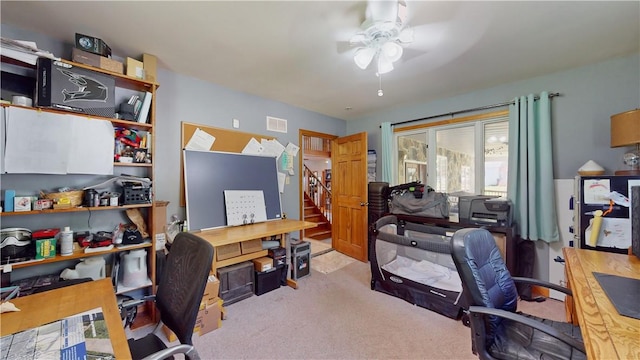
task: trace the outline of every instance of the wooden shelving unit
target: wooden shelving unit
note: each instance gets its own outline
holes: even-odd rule
[[[15,224],[26,223],[34,223],[32,217],[58,215],[51,219],[58,221],[60,216],[68,215],[70,219],[81,214],[89,214],[92,219],[91,232],[99,230],[112,231],[111,224],[101,224],[99,218],[94,217],[93,213],[104,214],[111,212],[123,212],[130,209],[141,209],[150,237],[145,243],[125,246],[103,251],[86,253],[81,249],[76,249],[72,255],[66,256],[59,255],[47,259],[0,265],[0,268],[24,271],[31,267],[97,256],[114,255],[123,251],[138,249],[147,249],[149,283],[135,289],[124,289],[128,291],[139,289],[148,289],[147,293],[155,293],[156,278],[155,237],[153,222],[153,198],[150,203],[116,206],[78,207],[17,212],[1,212],[0,217],[7,223]],[[157,99],[156,92],[159,87],[157,83],[66,60],[60,60],[64,63],[71,65],[75,68],[87,69],[101,74],[110,76],[115,79],[115,85],[124,95],[148,92],[152,94],[152,100],[149,112],[149,121],[145,123],[70,112],[49,108],[36,108],[2,104],[1,111],[7,112],[13,107],[61,115],[71,114],[85,118],[89,121],[96,120],[110,121],[114,127],[121,127],[151,133],[149,147],[155,149],[154,129],[156,109],[155,104]],[[2,190],[11,189],[10,185],[6,185],[4,180],[13,179],[23,179],[32,187],[36,184],[42,188],[52,188],[61,184],[49,184],[41,177],[52,175],[35,173],[31,174],[10,174],[2,173]],[[35,75],[36,66],[24,63],[2,56],[1,61],[3,71],[17,71],[11,69],[22,68],[15,73],[27,79]],[[131,169],[141,176],[153,180],[154,174],[154,164],[152,160],[152,163],[127,163],[113,162],[114,170],[118,169],[123,170]],[[150,318],[153,322],[155,312],[151,306]],[[115,98],[116,108],[123,99]],[[3,89],[12,88],[11,84],[3,84]],[[62,178],[55,177],[56,181],[63,182]],[[83,175],[68,174],[70,177]],[[32,192],[37,193],[38,188],[34,188]],[[23,137],[28,139],[28,133]],[[97,180],[99,175],[93,175]],[[124,292],[119,289],[118,293]]]

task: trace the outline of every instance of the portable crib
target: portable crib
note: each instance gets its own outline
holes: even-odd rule
[[[459,303],[462,288],[461,281],[451,257],[450,244],[451,229],[398,220],[395,215],[386,215],[377,220],[370,232],[369,241],[369,259],[371,267],[371,289],[403,299],[411,303],[454,319],[459,319],[462,313],[462,307]]]

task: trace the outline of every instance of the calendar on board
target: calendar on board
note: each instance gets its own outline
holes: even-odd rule
[[[226,213],[227,221],[227,225],[231,226],[240,225],[245,225],[254,223],[263,222],[267,220],[265,203],[263,190],[225,190],[224,192]]]

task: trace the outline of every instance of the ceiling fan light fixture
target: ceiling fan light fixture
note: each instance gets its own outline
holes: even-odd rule
[[[403,48],[398,44],[394,42],[390,41],[387,42],[382,45],[382,51],[386,56],[390,62],[394,62],[400,59],[403,53]]]
[[[393,70],[394,68],[392,62],[384,52],[385,51],[383,51],[379,53],[378,58],[378,73],[380,74],[384,74],[389,72]]]
[[[376,53],[376,49],[367,47],[368,48],[361,48],[357,50],[354,56],[354,60],[357,66],[361,69],[366,69],[371,62]]]

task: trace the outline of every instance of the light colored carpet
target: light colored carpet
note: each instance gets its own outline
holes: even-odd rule
[[[298,289],[283,287],[259,296],[254,296],[226,307],[227,317],[222,323],[222,327],[202,336],[194,336],[193,341],[202,359],[462,359],[478,359],[471,352],[470,329],[457,321],[391,296],[370,289],[370,264],[356,261],[327,275],[312,269],[312,274],[298,280]],[[541,303],[520,303],[522,310],[532,314],[541,314],[562,320],[564,316],[564,303],[550,299]],[[135,338],[145,335],[151,327],[135,330]]]
[[[311,269],[315,270],[324,274],[328,274],[337,270],[352,263],[356,260],[334,250],[321,255],[316,256],[311,259]]]
[[[322,241],[309,238],[304,238],[304,241],[308,241],[310,244],[310,253],[312,257],[323,253],[329,252],[331,249],[331,241]]]

